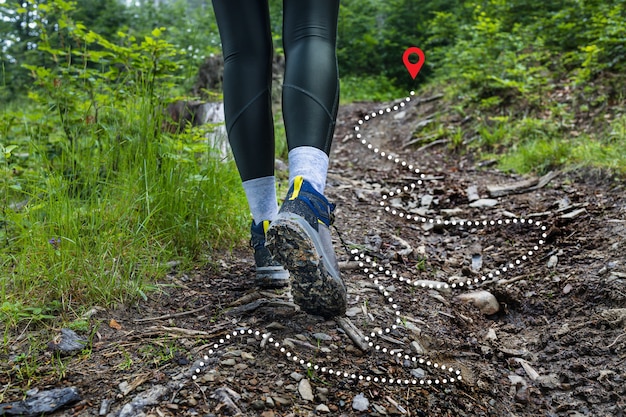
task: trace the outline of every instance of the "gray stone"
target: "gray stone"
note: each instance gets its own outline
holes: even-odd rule
[[[422,346],[418,341],[412,341],[410,345],[412,351],[417,354],[419,355],[423,355],[425,353],[425,349]]]
[[[65,388],[58,388],[44,391],[34,390],[27,391],[27,398],[23,400],[9,403],[0,404],[0,415],[5,416],[38,416],[55,412],[67,405],[77,402],[81,400],[77,387],[67,387]]]
[[[315,339],[323,341],[332,341],[332,337],[331,336],[324,333],[314,333],[313,336]]]
[[[313,401],[314,400],[314,396],[312,390],[312,388],[308,379],[302,379],[300,382],[298,387],[298,391],[303,400],[309,401]]]
[[[296,381],[297,382],[301,381],[303,379],[303,375],[295,371],[290,374],[290,377]]]
[[[145,407],[159,404],[161,398],[169,394],[170,390],[166,386],[160,385],[156,385],[133,398],[130,402],[124,405],[119,414],[119,417],[134,417],[139,415]]]
[[[482,290],[480,291],[476,291],[459,295],[455,299],[466,302],[470,302],[477,307],[478,307],[483,314],[488,315],[494,314],[498,312],[500,308],[498,301],[494,295],[487,291]]]
[[[352,408],[357,411],[366,411],[369,407],[369,401],[363,394],[362,392],[354,397],[352,405]]]
[[[322,413],[329,413],[330,411],[330,409],[324,404],[319,404],[315,409],[316,412],[321,414]]]
[[[487,208],[496,206],[498,204],[498,200],[494,199],[479,199],[469,204],[470,207],[477,208]]]
[[[63,328],[61,330],[61,334],[56,337],[53,341],[49,342],[48,346],[50,350],[59,352],[63,354],[70,354],[75,353],[84,349],[88,342],[84,339],[80,337],[77,333],[70,329]]]
[[[424,378],[426,376],[426,372],[421,368],[416,368],[411,370],[411,376],[418,379]]]

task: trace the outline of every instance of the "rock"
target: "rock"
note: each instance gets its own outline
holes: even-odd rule
[[[426,194],[422,196],[421,199],[420,203],[421,207],[425,207],[427,208],[431,205],[434,198],[434,196],[427,194]]]
[[[369,401],[363,394],[362,392],[354,397],[352,405],[352,408],[357,411],[366,411],[369,407]]]
[[[422,332],[420,328],[416,326],[412,323],[410,321],[406,321],[405,323],[404,321],[404,327],[408,330],[412,332],[417,335],[421,335]]]
[[[476,201],[480,199],[480,197],[478,193],[477,186],[473,185],[469,186],[466,190],[468,201],[471,202]]]
[[[498,204],[498,200],[494,199],[479,199],[475,201],[474,201],[469,204],[470,207],[475,208],[487,208],[496,206]]]
[[[290,374],[290,377],[296,381],[297,382],[301,381],[303,379],[303,375],[295,371]]]
[[[404,119],[406,115],[406,111],[399,111],[401,112],[397,112],[393,117],[395,120],[399,120]]]
[[[308,379],[302,379],[299,384],[298,387],[298,391],[300,395],[304,400],[309,401],[313,401],[314,399],[312,388]]]
[[[23,400],[9,403],[4,403],[0,404],[0,415],[5,416],[39,416],[43,414],[47,414],[52,413],[70,404],[77,402],[81,400],[77,387],[67,387],[42,391],[36,390],[29,390],[27,393],[27,398]]]
[[[70,329],[63,328],[60,335],[57,335],[53,341],[49,342],[48,346],[50,350],[59,352],[63,354],[70,354],[78,352],[85,348],[88,342],[72,330]]]
[[[103,399],[100,406],[98,415],[100,416],[104,416],[108,414],[111,404],[112,406],[113,400],[111,399]]]
[[[552,373],[548,375],[539,375],[536,381],[542,388],[549,389],[555,389],[560,387],[560,381],[557,375],[553,373]]]
[[[383,415],[387,415],[387,409],[381,405],[375,404],[373,406],[379,414]]]
[[[411,376],[418,379],[424,378],[426,375],[426,371],[421,368],[416,368],[411,370]]]
[[[480,309],[483,314],[488,315],[494,314],[498,312],[500,308],[498,301],[494,295],[487,291],[482,290],[463,294],[457,296],[456,299],[465,302],[470,302]]]
[[[328,388],[318,387],[316,387],[316,396],[320,401],[324,402],[328,401],[328,398],[327,397],[329,392]]]
[[[555,255],[551,255],[547,263],[547,267],[550,268],[554,268],[558,263],[558,257]]]
[[[422,355],[425,354],[425,350],[422,346],[418,341],[412,341],[410,345],[411,350],[418,355]]]
[[[325,341],[332,341],[332,337],[331,336],[324,333],[314,333],[313,336],[316,340]]]
[[[275,406],[274,400],[270,397],[268,396],[265,401],[266,406],[270,408],[274,408]]]
[[[362,308],[360,307],[352,307],[346,311],[345,315],[349,317],[353,317],[360,313],[362,313]]]
[[[315,409],[316,412],[321,414],[324,413],[330,413],[330,411],[329,407],[324,404],[319,404]]]
[[[252,408],[257,411],[260,411],[265,409],[265,402],[261,400],[255,400],[250,404],[251,408]]]
[[[563,289],[562,292],[566,295],[570,293],[573,288],[573,286],[572,285],[568,283]]]
[[[232,358],[231,358],[220,362],[221,365],[228,366],[232,366],[236,365],[236,360]]]
[[[471,267],[472,271],[477,272],[482,268],[483,263],[482,256],[479,254],[473,254],[472,257],[471,263]]]
[[[486,337],[485,335],[485,339],[494,342],[492,341],[497,341],[497,339],[498,339],[494,328],[489,328]]]
[[[169,394],[170,389],[162,385],[156,385],[148,390],[136,396],[120,410],[119,417],[134,417],[140,414],[145,407],[159,404],[161,398]]]
[[[276,396],[273,397],[274,402],[280,406],[286,406],[291,404],[291,401],[288,399],[282,397]]]

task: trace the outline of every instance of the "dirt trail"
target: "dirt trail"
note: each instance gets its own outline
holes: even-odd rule
[[[337,205],[336,223],[347,250],[337,238],[336,246],[349,292],[348,322],[328,321],[301,313],[289,300],[289,291],[262,292],[252,286],[252,255],[246,251],[224,254],[216,269],[170,276],[172,286],[133,309],[97,313],[93,320],[102,320],[90,357],[73,358],[61,381],[49,381],[51,386],[77,386],[84,400],[59,415],[117,415],[135,396],[153,394],[153,404],[126,415],[231,415],[292,416],[321,415],[494,416],[620,416],[626,411],[626,200],[622,183],[590,173],[564,173],[521,193],[492,197],[494,186],[518,184],[525,179],[478,167],[471,154],[455,155],[444,146],[408,145],[416,128],[440,111],[438,102],[418,99],[387,104],[357,103],[340,109],[327,192]],[[495,297],[497,312],[482,313],[479,306],[460,300],[459,296],[481,289]],[[354,342],[345,331],[350,330],[366,337]],[[461,124],[453,117],[443,118],[447,124]],[[122,329],[107,326],[113,317]]]

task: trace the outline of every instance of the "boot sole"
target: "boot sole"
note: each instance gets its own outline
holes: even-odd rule
[[[324,251],[316,231],[312,228],[304,218],[292,213],[280,213],[273,222],[267,233],[267,245],[275,258],[289,271],[292,278],[292,292],[295,302],[306,312],[322,316],[326,318],[345,314],[346,308],[346,288],[340,278],[333,277],[329,272],[329,268],[324,261]]]

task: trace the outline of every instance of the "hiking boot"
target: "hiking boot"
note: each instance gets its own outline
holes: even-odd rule
[[[277,260],[288,269],[292,277],[292,292],[295,302],[306,312],[322,316],[327,318],[345,314],[347,290],[341,278],[331,239],[329,228],[333,220],[334,205],[329,203],[327,199],[313,188],[309,182],[298,176],[289,190],[277,217],[272,223],[267,232],[267,243],[268,247]]]
[[[281,264],[274,260],[269,250],[265,245],[266,239],[266,232],[269,226],[270,221],[264,221],[258,224],[253,221],[251,228],[251,239],[250,243],[254,250],[254,256],[256,267],[256,282],[260,287],[267,288],[279,288],[289,285],[289,273]]]

